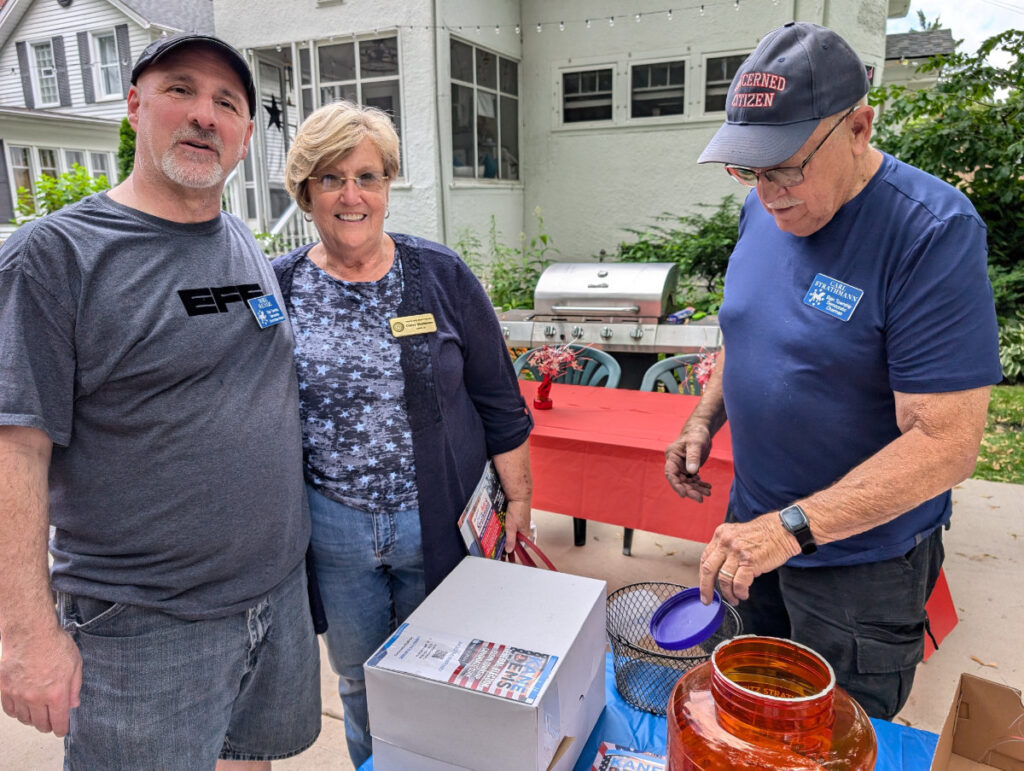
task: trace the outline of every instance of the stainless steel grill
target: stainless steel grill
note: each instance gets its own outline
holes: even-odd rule
[[[548,344],[575,342],[612,352],[624,370],[620,387],[636,388],[648,366],[655,362],[658,354],[690,353],[721,346],[720,329],[712,320],[678,325],[667,323],[672,293],[676,287],[678,266],[674,263],[554,263],[543,272],[536,286],[533,310],[513,310],[498,314],[508,346],[530,348]]]

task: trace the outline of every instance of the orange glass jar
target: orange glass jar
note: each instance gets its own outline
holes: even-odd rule
[[[852,697],[837,685],[832,667],[815,651],[792,641],[769,637],[742,636],[721,643],[707,660],[680,677],[669,699],[667,714],[668,768],[674,771],[697,769],[781,769],[851,770],[873,769],[877,751],[876,738],[868,716]]]

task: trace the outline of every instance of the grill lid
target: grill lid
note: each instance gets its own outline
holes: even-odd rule
[[[657,320],[667,315],[671,296],[677,285],[678,265],[674,263],[553,263],[541,274],[534,292],[534,314],[568,318],[621,318]]]

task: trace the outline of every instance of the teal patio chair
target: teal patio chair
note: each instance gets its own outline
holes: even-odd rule
[[[577,351],[577,361],[582,365],[582,369],[569,369],[553,381],[558,383],[616,388],[621,378],[621,367],[612,355],[601,350],[579,345],[570,345],[571,349]],[[543,376],[527,362],[531,354],[539,348],[534,348],[520,355],[514,362],[514,367],[517,377],[521,377],[524,370],[529,371],[537,381]],[[575,546],[584,546],[586,541],[586,519],[573,517],[574,542]]]
[[[611,388],[617,387],[621,376],[621,367],[613,356],[601,350],[580,345],[570,345],[570,349],[577,351],[577,361],[582,365],[582,369],[568,369],[553,382],[576,385],[599,386]],[[522,376],[523,369],[529,371],[537,381],[542,379],[540,372],[527,363],[529,358],[538,348],[534,348],[520,355],[514,362],[514,368],[518,377]]]

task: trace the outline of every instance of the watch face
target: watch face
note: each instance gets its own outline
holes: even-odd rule
[[[792,530],[807,526],[807,519],[805,514],[799,508],[793,507],[789,507],[780,511],[780,516],[787,528]]]

